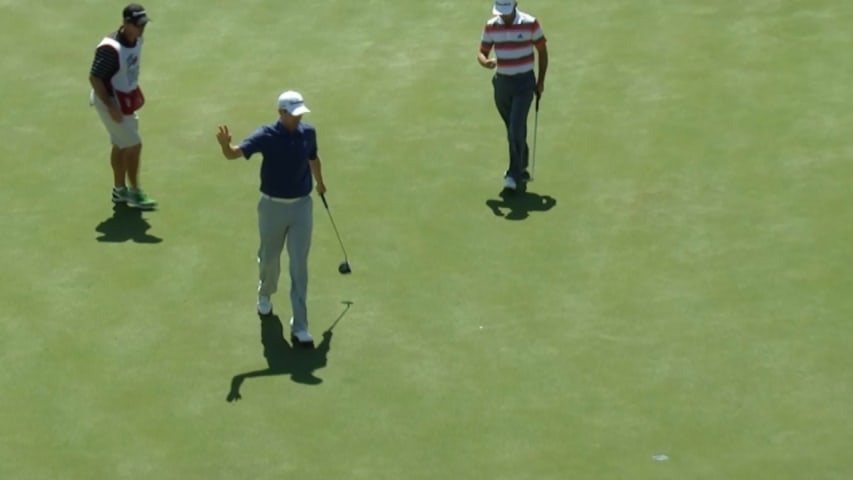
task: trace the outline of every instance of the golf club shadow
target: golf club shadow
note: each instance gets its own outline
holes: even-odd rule
[[[111,216],[97,225],[94,230],[102,235],[95,239],[99,242],[108,242],[117,243],[129,241],[148,244],[158,243],[163,242],[161,238],[146,233],[151,227],[147,220],[142,217],[143,210],[130,207],[124,204],[115,204],[113,207],[113,212]]]
[[[334,327],[346,313],[353,302],[343,302],[347,305],[344,310],[328,329],[323,333],[321,342],[315,348],[295,346],[290,345],[285,339],[283,325],[280,318],[274,314],[264,316],[260,315],[261,341],[263,348],[263,353],[267,363],[267,368],[247,372],[236,375],[232,378],[230,389],[226,399],[229,403],[242,399],[240,389],[244,381],[249,378],[283,375],[290,375],[292,382],[308,385],[317,385],[322,383],[322,379],[314,375],[315,370],[325,367],[328,361],[327,357],[331,349],[332,331]]]
[[[505,189],[499,193],[500,199],[489,199],[485,202],[495,216],[502,217],[508,220],[523,220],[529,217],[531,212],[544,212],[549,210],[555,206],[557,202],[556,199],[548,195],[540,195],[522,188],[521,190],[513,192]]]

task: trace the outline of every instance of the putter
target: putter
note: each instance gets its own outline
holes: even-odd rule
[[[329,217],[334,230],[344,255],[344,261],[340,264],[338,269],[339,273],[343,274],[347,274],[351,273],[351,268],[348,262],[347,254],[342,241],[326,200],[324,194],[320,194],[320,197],[323,203]]]
[[[332,331],[338,323],[344,316],[353,304],[355,302],[349,301],[342,301],[341,303],[345,305],[344,309],[341,313],[335,320],[326,330],[326,332],[332,332]]]
[[[540,99],[540,95],[536,94],[535,110],[534,121],[534,135],[532,152],[531,167],[530,177],[529,181],[533,181],[535,172],[536,150],[537,139],[538,123],[539,105]]]

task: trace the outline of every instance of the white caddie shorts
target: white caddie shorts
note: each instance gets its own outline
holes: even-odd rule
[[[124,115],[122,123],[116,123],[110,116],[107,108],[95,94],[93,90],[90,93],[90,104],[93,105],[99,116],[109,135],[111,144],[120,149],[132,147],[141,143],[141,139],[138,130],[138,117],[136,113],[129,115]],[[115,103],[116,107],[119,104]]]

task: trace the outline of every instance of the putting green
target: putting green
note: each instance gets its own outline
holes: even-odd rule
[[[498,198],[506,152],[504,133],[491,99],[490,74],[474,60],[489,2],[243,2],[238,6],[195,1],[145,4],[153,21],[147,30],[141,80],[148,102],[141,114],[144,186],[162,205],[158,212],[116,214],[111,210],[107,138],[87,101],[87,73],[96,41],[118,23],[118,9],[91,0],[68,6],[52,0],[35,5],[0,0],[0,41],[9,48],[0,61],[0,141],[3,146],[0,198],[0,383],[6,386],[0,410],[0,479],[270,478],[425,479],[443,478],[843,479],[853,468],[846,455],[849,440],[851,277],[851,74],[851,7],[839,2],[709,2],[538,1],[519,5],[542,19],[552,59],[537,132],[536,180],[515,201]],[[276,95],[289,87],[301,91],[313,112],[304,119],[317,127],[330,204],[353,267],[351,276],[336,273],[343,255],[320,202],[316,201],[309,290],[310,328],[317,338],[337,320],[327,351],[291,352],[277,340],[289,317],[286,288],[272,298],[280,321],[264,325],[267,353],[277,369],[269,373],[254,303],[258,161],[225,161],[213,140],[216,125],[227,122],[237,141],[261,123],[274,121]],[[236,384],[242,400],[225,402]]]

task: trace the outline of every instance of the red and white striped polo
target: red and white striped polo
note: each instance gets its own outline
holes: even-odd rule
[[[505,24],[501,16],[496,16],[487,21],[482,34],[480,50],[487,57],[494,46],[497,62],[497,74],[513,75],[530,71],[534,69],[534,46],[540,46],[546,42],[543,30],[535,17],[516,9],[516,15],[511,25]]]

